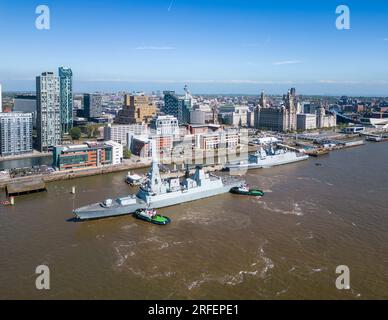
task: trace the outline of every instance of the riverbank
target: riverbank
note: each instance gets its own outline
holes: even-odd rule
[[[49,182],[72,179],[96,175],[147,168],[151,165],[151,158],[140,158],[136,156],[132,156],[131,159],[124,159],[122,164],[88,168],[72,169],[59,171],[47,170],[42,172],[32,173],[26,171],[16,176],[9,172],[5,171],[0,173],[0,188],[4,188],[13,184],[19,184],[30,179],[33,177],[40,179],[44,182]],[[177,159],[163,158],[160,163],[165,166],[166,171],[172,171],[168,176],[178,176],[182,173],[176,172],[178,166],[182,165],[181,169],[184,171],[185,168],[184,163],[203,163],[208,167],[207,171],[218,171],[222,169],[222,164],[217,165],[216,163],[226,163],[223,161],[227,161],[227,149],[222,149],[215,153],[211,152],[207,153],[203,151],[199,154],[190,155],[193,158],[179,158]],[[241,157],[241,153],[245,154],[246,150],[242,149],[236,154]],[[257,147],[250,146],[248,151],[256,151]],[[173,162],[175,166],[168,166]]]
[[[127,162],[119,165],[101,167],[86,169],[71,170],[61,171],[56,171],[49,174],[41,175],[36,175],[33,177],[41,178],[45,182],[51,182],[78,178],[109,173],[145,168],[149,167],[150,162],[141,162],[135,163],[131,162]],[[19,183],[31,179],[31,176],[24,176],[26,177],[10,178],[11,177],[0,179],[0,188],[4,188],[8,185],[14,183]]]
[[[127,171],[139,169],[148,168],[151,164],[151,159],[134,162],[134,160],[127,160],[123,163],[118,165],[113,165],[100,167],[75,169],[51,172],[46,174],[30,175],[13,178],[8,175],[10,174],[3,173],[0,177],[0,189],[27,181],[32,177],[41,178],[44,183],[87,177],[89,176],[105,174],[123,171]],[[355,144],[354,141],[345,143],[339,147],[331,149],[332,150],[364,145],[364,141],[357,141]],[[220,171],[224,168],[222,164],[213,164],[215,165],[208,164],[205,171],[210,172]],[[178,171],[174,170],[171,172],[162,174],[164,178],[173,177],[179,177],[184,175],[183,171]],[[250,145],[247,153],[256,151],[258,147]],[[173,168],[176,169],[176,164]]]
[[[52,157],[52,153],[42,153],[34,150],[32,153],[17,155],[13,156],[9,156],[1,157],[0,155],[0,162],[10,161],[15,160],[29,159],[33,158],[46,157]]]

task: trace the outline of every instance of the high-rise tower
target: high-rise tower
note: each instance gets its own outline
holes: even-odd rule
[[[59,67],[59,73],[58,71],[60,82],[60,109],[61,125],[61,129],[62,133],[67,133],[73,125],[73,105],[72,82],[72,69],[64,67]]]
[[[2,111],[2,86],[0,83],[0,114]]]
[[[254,111],[254,126],[255,128],[259,128],[260,116],[260,112],[262,108],[266,108],[267,105],[266,98],[263,90],[260,95],[259,103],[258,104],[255,108]]]
[[[288,92],[285,99],[285,104],[287,112],[287,117],[286,121],[287,125],[287,130],[293,131],[297,129],[297,112],[295,102],[295,92],[296,94],[295,88],[291,88]]]
[[[175,116],[181,124],[184,123],[190,123],[190,114],[193,109],[193,104],[194,100],[188,89],[187,85],[185,85],[184,90],[185,94],[182,98],[177,96],[174,91],[164,91],[164,106],[161,111],[166,114]]]
[[[88,92],[88,94],[84,94],[84,99],[83,97],[84,103],[84,115],[88,120],[92,120],[101,116],[102,112],[102,95],[98,93],[89,94]]]
[[[259,103],[262,108],[265,108],[267,103],[266,102],[266,98],[264,92],[265,91],[262,91],[260,97]]]
[[[37,121],[38,149],[41,151],[46,151],[52,147],[61,143],[61,128],[60,105],[60,84],[59,77],[55,76],[53,72],[43,72],[40,76],[36,77],[37,111]]]

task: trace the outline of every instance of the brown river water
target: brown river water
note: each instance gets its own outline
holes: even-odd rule
[[[369,143],[361,147],[333,152],[330,155],[284,166],[249,171],[246,177],[248,183],[262,188],[266,193],[263,198],[250,197],[228,194],[159,210],[172,219],[172,224],[165,226],[158,226],[137,220],[130,215],[100,220],[77,222],[72,221],[72,209],[89,203],[124,195],[132,191],[124,182],[125,172],[52,183],[48,184],[48,192],[17,197],[15,207],[0,207],[0,299],[373,299],[388,299],[388,143]],[[35,267],[43,264],[50,268],[50,290],[37,290],[35,286]],[[335,284],[337,265],[347,265],[350,270],[350,290],[337,290]],[[68,192],[74,184],[78,188],[75,197]]]

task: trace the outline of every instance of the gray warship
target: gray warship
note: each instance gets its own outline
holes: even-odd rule
[[[132,213],[141,208],[161,208],[210,197],[229,192],[231,188],[240,185],[243,181],[229,176],[223,177],[219,177],[209,173],[205,173],[202,168],[196,167],[195,173],[190,177],[186,171],[186,175],[182,182],[177,178],[162,179],[160,175],[157,157],[153,156],[152,166],[145,180],[137,193],[115,199],[107,199],[102,202],[88,205],[78,208],[73,211],[74,215],[80,220],[95,219],[123,215]]]
[[[255,154],[249,155],[248,161],[242,161],[235,163],[229,163],[224,167],[232,172],[235,171],[252,169],[263,168],[269,168],[274,166],[287,164],[296,162],[308,159],[310,157],[305,154],[301,154],[294,151],[283,149],[274,150],[273,146],[271,145],[265,150],[262,146]]]

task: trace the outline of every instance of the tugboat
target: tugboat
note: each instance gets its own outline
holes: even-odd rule
[[[236,194],[248,195],[255,196],[263,196],[264,194],[265,193],[261,190],[255,187],[250,187],[246,184],[242,184],[239,186],[231,188],[230,192]]]
[[[318,157],[329,153],[329,150],[325,148],[316,148],[318,149],[310,150],[306,151],[305,153],[309,155],[314,157]]]
[[[170,223],[171,219],[165,216],[164,216],[157,214],[156,209],[151,209],[145,208],[143,209],[139,209],[134,212],[134,216],[139,219],[155,224],[160,225],[165,225]]]

